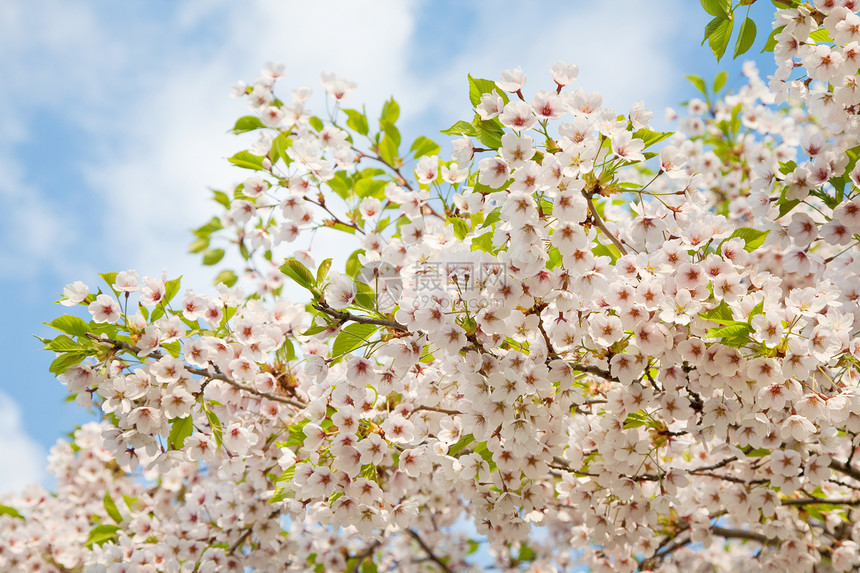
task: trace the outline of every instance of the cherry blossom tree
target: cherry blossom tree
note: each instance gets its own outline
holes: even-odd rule
[[[52,448],[48,464],[58,483],[53,493],[36,486],[4,499],[0,511],[0,569],[14,571],[476,571],[489,563],[509,571],[568,571],[583,563],[595,571],[856,571],[860,565],[860,466],[855,463],[860,427],[860,164],[860,4],[855,0],[778,1],[770,42],[777,68],[767,83],[748,62],[744,87],[725,94],[726,75],[693,79],[702,96],[688,101],[675,133],[652,130],[652,113],[639,101],[623,114],[603,107],[601,94],[576,89],[577,66],[560,63],[530,82],[519,67],[493,81],[468,77],[474,116],[441,132],[453,138],[449,159],[429,137],[405,143],[397,127],[399,105],[390,99],[376,122],[350,104],[354,83],[323,74],[328,110],[322,117],[308,108],[309,89],[275,96],[286,70],[269,63],[255,82],[233,87],[252,110],[232,130],[258,139],[229,160],[249,173],[240,186],[214,195],[224,212],[195,230],[191,249],[208,265],[220,264],[228,244],[243,260],[242,269],[222,270],[212,293],[182,290],[179,279],[140,276],[134,271],[103,274],[103,285],[69,284],[60,303],[83,311],[53,320],[59,336],[43,342],[57,357],[50,368],[78,404],[100,415]],[[719,58],[726,49],[738,3],[702,0],[715,19],[706,37]],[[303,235],[356,248],[342,269],[290,245]],[[735,51],[742,54],[756,25],[742,22]],[[286,284],[303,288],[304,300],[287,300]]]

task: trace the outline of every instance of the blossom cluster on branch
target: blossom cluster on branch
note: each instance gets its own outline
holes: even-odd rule
[[[733,94],[724,93],[725,73],[711,84],[693,76],[702,96],[688,101],[677,133],[655,131],[642,101],[622,114],[602,106],[602,95],[575,88],[577,66],[557,63],[529,94],[522,69],[507,71],[496,81],[468,78],[475,118],[450,126],[450,160],[430,138],[418,137],[407,150],[397,127],[399,106],[389,99],[375,125],[363,111],[345,107],[355,84],[323,74],[328,115],[313,115],[308,88],[294,89],[287,101],[274,95],[284,67],[269,63],[255,82],[233,87],[253,112],[237,121],[235,133],[255,132],[259,139],[229,160],[252,173],[234,190],[214,193],[224,212],[196,230],[192,250],[213,266],[232,248],[243,258],[243,271],[222,270],[213,295],[181,290],[180,281],[125,272],[104,274],[103,291],[78,282],[67,286],[61,304],[87,308],[87,320],[68,314],[49,323],[62,333],[44,343],[58,355],[51,368],[79,404],[101,415],[50,451],[56,492],[34,486],[0,505],[0,569],[41,571],[465,571],[482,569],[472,553],[484,544],[499,569],[562,572],[584,562],[594,571],[848,571],[860,567],[860,465],[854,463],[860,429],[860,164],[860,19],[855,1],[819,1],[777,10],[773,34],[777,71],[766,84],[753,64],[744,65],[746,84]],[[355,246],[341,271],[289,245],[302,236]],[[306,289],[307,305],[284,298],[287,283]]]

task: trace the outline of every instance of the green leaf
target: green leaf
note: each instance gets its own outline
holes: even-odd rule
[[[834,42],[831,38],[827,29],[822,27],[817,29],[813,31],[809,34],[809,38],[818,43],[825,43]]]
[[[220,450],[222,445],[223,433],[222,425],[216,414],[206,407],[204,411],[211,429],[212,436],[214,437],[218,450]]]
[[[784,30],[784,26],[780,26],[772,31],[769,36],[766,42],[761,51],[761,53],[768,52],[773,52],[775,47],[777,43],[776,36]]]
[[[472,239],[471,247],[471,251],[481,250],[493,255],[496,254],[492,241],[493,232],[491,231]]]
[[[165,293],[162,299],[162,304],[167,304],[178,294],[181,284],[181,276],[175,279],[167,281],[165,284]]]
[[[282,486],[277,486],[271,498],[268,503],[272,504],[277,503],[289,498],[293,497],[294,493],[290,488]]]
[[[68,315],[64,315],[46,324],[59,331],[71,335],[81,337],[85,337],[90,330],[89,325],[81,319],[75,316]]]
[[[287,154],[287,150],[292,146],[293,142],[292,138],[290,138],[287,132],[283,132],[274,139],[271,150],[273,155],[271,159],[274,164],[279,158],[288,166],[293,162],[292,158]]]
[[[469,86],[469,94],[470,100],[473,106],[478,106],[481,102],[481,96],[486,93],[495,92],[502,96],[506,104],[509,101],[507,95],[500,91],[497,87],[495,82],[490,80],[474,78],[470,75],[468,76]]]
[[[621,253],[617,246],[613,244],[599,244],[592,249],[592,253],[596,256],[606,256],[610,258],[613,264],[621,257]]]
[[[109,541],[114,540],[119,529],[119,526],[111,524],[101,524],[96,526],[90,531],[87,539],[84,545],[91,548],[93,544],[103,545],[105,543]]]
[[[263,157],[254,155],[247,151],[242,151],[229,158],[229,161],[235,165],[242,168],[256,170],[261,170],[263,169],[262,165]]]
[[[724,18],[728,17],[731,12],[731,0],[700,0],[702,6],[707,13],[715,17]]]
[[[633,136],[638,139],[642,140],[645,144],[645,149],[668,138],[675,134],[672,132],[657,132],[647,129],[641,129],[634,132]]]
[[[193,231],[194,235],[200,238],[204,238],[208,239],[212,233],[223,228],[223,225],[218,217],[212,217],[212,219],[204,225]],[[112,273],[115,278],[116,273]]]
[[[440,133],[453,136],[456,135],[464,135],[472,137],[477,137],[477,131],[475,126],[464,121],[458,121],[449,128],[440,132]]]
[[[393,124],[398,120],[400,112],[399,106],[393,97],[385,102],[383,106],[380,118],[380,122],[389,122]]]
[[[475,440],[474,436],[472,434],[468,434],[460,438],[460,440],[451,446],[448,451],[448,455],[454,457],[464,449],[464,448]]]
[[[296,359],[295,349],[293,343],[289,339],[285,339],[284,344],[278,350],[276,353],[276,356],[281,363],[284,364]]]
[[[5,515],[9,515],[14,518],[25,520],[25,517],[16,509],[12,507],[4,505],[0,505],[0,516]]]
[[[192,242],[189,248],[189,253],[199,253],[205,250],[209,247],[210,241],[208,237],[206,238],[199,238]]]
[[[180,450],[184,445],[185,439],[191,435],[193,431],[193,419],[190,415],[183,418],[175,418],[170,421],[171,427],[168,438],[168,445],[171,450]]]
[[[332,347],[332,356],[341,356],[346,354],[364,344],[378,329],[377,325],[353,323],[344,328],[340,334],[336,337]]]
[[[694,75],[687,75],[685,76],[702,94],[707,94],[707,90],[705,81],[702,77]]]
[[[494,149],[500,148],[502,144],[501,139],[504,134],[504,129],[497,120],[486,121],[482,120],[476,114],[473,124],[476,130],[477,137],[479,141],[489,148]]]
[[[215,277],[214,284],[222,283],[229,287],[233,287],[236,283],[238,281],[238,277],[234,271],[230,270],[223,270]]]
[[[749,335],[753,329],[746,323],[738,323],[716,328],[712,328],[707,331],[707,336],[711,338],[717,338],[721,339],[722,343],[735,348],[740,347],[746,344],[750,341]]]
[[[536,554],[534,550],[527,544],[522,544],[520,548],[518,558],[517,558],[519,562],[525,562],[532,561],[536,558]]]
[[[293,279],[297,283],[307,289],[312,290],[317,287],[314,276],[307,268],[304,264],[293,258],[288,258],[280,268],[281,272]]]
[[[311,126],[318,132],[322,131],[324,128],[324,124],[321,119],[313,115],[308,121]]]
[[[720,71],[716,76],[714,80],[713,87],[713,91],[715,94],[721,90],[725,84],[727,80],[728,75],[726,71]]]
[[[728,19],[716,18],[708,24],[706,31],[706,35],[709,45],[718,62],[724,54],[733,31],[733,21]]]
[[[354,187],[354,192],[361,198],[368,197],[374,197],[381,200],[384,196],[384,189],[388,182],[369,178],[362,178],[357,181]]]
[[[426,155],[437,155],[441,150],[440,146],[430,139],[420,135],[413,143],[410,149],[414,154],[414,158],[419,158]]]
[[[724,300],[716,307],[706,312],[698,314],[701,318],[721,324],[729,324],[739,322],[734,319],[732,310]]]
[[[123,520],[122,516],[119,511],[116,505],[109,492],[106,493],[103,499],[105,510],[108,515],[116,524],[120,524]]]
[[[734,338],[744,336],[750,333],[751,329],[749,325],[745,323],[739,323],[717,328],[712,328],[707,331],[707,336],[714,338]]]
[[[456,238],[462,241],[469,232],[470,230],[469,226],[466,222],[461,219],[457,217],[450,217],[446,219],[446,224],[453,226],[454,232]]]
[[[481,227],[491,227],[500,220],[500,214],[501,208],[497,207],[491,211],[487,215]]]
[[[342,110],[348,115],[347,126],[362,135],[366,135],[369,133],[369,129],[367,119],[365,115],[357,110],[347,109]]]
[[[357,274],[361,268],[361,264],[358,258],[359,255],[365,253],[364,249],[358,249],[349,256],[345,265],[345,274],[350,277],[354,278]]]
[[[754,42],[757,32],[755,23],[751,18],[746,17],[741,26],[735,45],[733,56],[735,58],[748,51]]]
[[[221,261],[225,254],[225,250],[219,248],[217,249],[212,249],[208,250],[204,253],[203,260],[203,264],[209,266],[214,265]]]
[[[53,360],[49,368],[49,372],[55,375],[60,375],[70,368],[79,364],[84,361],[87,357],[91,355],[89,352],[70,352],[68,353],[64,353]]]
[[[260,118],[255,116],[245,116],[238,119],[231,131],[235,134],[238,134],[254,130],[265,127]]]
[[[113,292],[118,295],[118,291],[112,286],[115,284],[118,273],[116,272],[112,272],[108,273],[100,273],[100,276],[106,283],[111,290]]]
[[[77,352],[86,351],[89,347],[73,340],[65,335],[60,335],[55,338],[47,340],[41,339],[45,344],[44,349],[56,352]]]
[[[750,228],[739,228],[732,233],[729,238],[740,238],[744,240],[745,244],[745,250],[751,252],[760,247],[761,247],[770,231],[762,231]]]
[[[360,281],[355,281],[357,291],[354,302],[358,306],[372,311],[375,307],[375,292],[370,286]]]
[[[213,196],[214,200],[225,208],[229,209],[231,205],[231,201],[229,197],[225,192],[217,190],[213,190]]]
[[[327,258],[321,262],[318,268],[316,278],[316,283],[321,284],[325,281],[331,266],[332,262],[332,258]]]
[[[390,165],[396,164],[399,157],[398,141],[396,140],[386,133],[379,145],[379,154],[383,161]]]

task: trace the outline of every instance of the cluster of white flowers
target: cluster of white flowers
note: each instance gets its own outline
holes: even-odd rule
[[[322,84],[334,104],[326,122],[311,114],[308,88],[294,90],[289,104],[273,95],[284,66],[268,64],[256,83],[234,87],[255,114],[237,121],[235,132],[258,131],[260,139],[230,161],[254,172],[230,194],[215,195],[226,211],[199,229],[192,249],[217,264],[224,252],[209,248],[211,236],[224,234],[239,246],[251,295],[233,286],[239,276],[223,271],[216,297],[180,290],[179,282],[124,272],[104,276],[109,294],[71,283],[61,304],[88,308],[91,322],[66,315],[51,324],[64,333],[45,344],[59,355],[52,367],[79,403],[104,414],[51,451],[58,495],[34,488],[0,505],[0,568],[55,571],[376,570],[471,570],[476,543],[458,524],[467,518],[502,569],[557,572],[583,562],[595,570],[846,571],[860,566],[860,468],[853,463],[860,433],[860,144],[860,20],[854,0],[816,0],[814,4],[777,10],[776,73],[767,86],[752,63],[743,68],[748,83],[732,96],[708,90],[688,103],[676,135],[650,129],[651,113],[638,101],[624,116],[602,106],[602,95],[569,88],[579,75],[576,66],[555,64],[548,87],[526,98],[526,75],[516,68],[495,82],[469,78],[475,120],[454,124],[451,160],[442,159],[439,146],[423,136],[402,152],[397,103],[387,101],[375,131],[364,113],[342,107],[354,83],[324,74]],[[348,233],[357,248],[341,273],[306,252],[282,252],[301,234]],[[312,303],[303,307],[281,297],[285,280],[306,288]],[[379,302],[384,291],[395,299],[390,309]]]

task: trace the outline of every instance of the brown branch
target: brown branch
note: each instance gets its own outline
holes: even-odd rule
[[[445,573],[453,573],[453,570],[444,562],[440,558],[436,556],[432,549],[427,545],[417,532],[411,529],[407,529],[408,534],[414,538],[432,561],[438,565]]]
[[[357,159],[366,158],[371,159],[383,164],[396,174],[397,178],[397,183],[412,192],[413,188],[402,174],[399,168],[391,164],[378,155],[370,155],[362,151],[355,147],[350,148],[357,154]]]
[[[720,468],[725,466],[732,462],[737,460],[737,456],[732,456],[709,466],[704,466],[697,468],[689,470],[687,471],[690,473],[704,472]]]
[[[227,554],[232,555],[236,550],[240,548],[251,534],[252,532],[252,526],[248,526],[242,534],[237,540],[228,550]],[[280,510],[276,510],[269,514],[269,519],[272,519],[276,517],[280,514]]]
[[[593,218],[595,224],[612,242],[619,250],[622,255],[626,255],[628,252],[621,242],[608,229],[599,215],[592,198],[591,194],[587,193],[583,190],[583,196],[587,199]]]
[[[197,375],[211,379],[222,381],[239,390],[264,398],[293,406],[300,409],[305,408],[306,405],[291,399],[260,391],[232,380],[231,378],[220,372],[214,372],[185,364],[184,366],[185,370],[192,374]],[[114,348],[128,351],[134,353],[137,357],[141,351],[138,347],[125,342],[106,338],[101,338],[91,333],[86,333],[87,337],[97,342]],[[160,351],[154,351],[148,355],[158,360],[164,356]]]
[[[334,223],[338,223],[351,228],[363,235],[367,233],[354,222],[346,222],[342,220],[329,209],[325,204],[322,194],[320,194],[320,200],[318,201],[307,196],[303,196],[304,200],[320,207],[326,211],[331,216]]]
[[[830,465],[831,468],[839,472],[856,480],[860,481],[860,470],[853,467],[847,463],[832,459]]]
[[[465,415],[465,413],[460,411],[436,407],[420,405],[414,408],[406,417],[408,418],[414,413],[418,411],[422,410],[441,413],[451,415]]]
[[[343,322],[350,321],[362,324],[368,324],[382,326],[403,332],[409,332],[408,327],[393,320],[379,319],[355,315],[348,312],[335,310],[322,301],[312,306],[316,309]]]
[[[713,534],[727,539],[741,539],[755,541],[763,545],[772,545],[778,543],[778,541],[769,539],[765,535],[746,530],[730,529],[717,526],[712,526],[711,531]]]
[[[782,505],[789,506],[800,506],[821,504],[834,505],[845,505],[849,506],[860,505],[860,499],[852,499],[848,498],[838,499],[831,499],[812,496],[808,498],[790,499],[781,500]]]
[[[376,540],[369,545],[359,554],[354,557],[356,560],[347,572],[348,573],[356,573],[364,560],[372,554],[375,550],[375,549],[381,545],[381,540]]]

